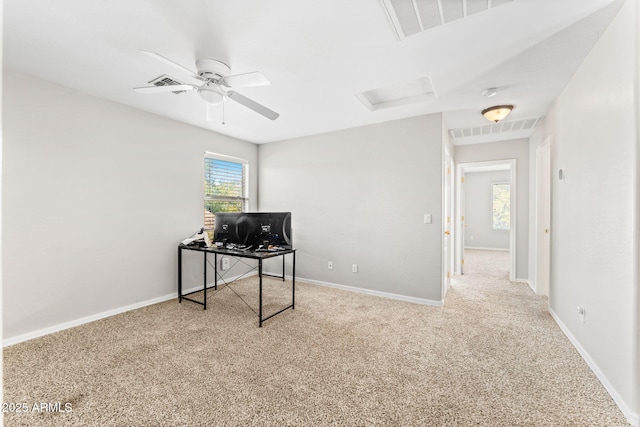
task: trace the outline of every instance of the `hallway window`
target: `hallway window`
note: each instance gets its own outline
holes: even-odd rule
[[[492,183],[492,230],[510,230],[510,183]]]

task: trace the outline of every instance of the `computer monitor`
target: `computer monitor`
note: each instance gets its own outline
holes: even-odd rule
[[[291,220],[291,212],[257,212],[253,213],[215,213],[214,242],[218,243],[221,242],[225,246],[229,244],[241,245],[249,248],[256,249],[269,246],[292,247]]]

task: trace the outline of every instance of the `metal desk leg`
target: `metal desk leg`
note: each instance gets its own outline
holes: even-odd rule
[[[214,276],[215,274],[214,283],[214,289],[217,290],[217,282],[218,278],[217,267],[218,266],[217,259],[217,253],[214,253]]]
[[[283,255],[282,258],[282,280],[285,281],[285,255]]]
[[[262,292],[263,288],[262,277],[262,259],[258,259],[259,265],[259,272],[258,270],[259,276],[259,327],[262,327],[262,316],[263,312],[262,299]]]
[[[179,303],[183,302],[182,301],[182,248],[180,245],[178,248],[178,289]]]
[[[203,283],[204,295],[204,310],[206,310],[207,296],[207,268],[207,252],[203,252],[204,257],[203,258],[204,262],[203,267],[204,285]]]
[[[293,255],[292,274],[292,310],[295,309],[295,271],[296,257],[296,253],[294,250]]]

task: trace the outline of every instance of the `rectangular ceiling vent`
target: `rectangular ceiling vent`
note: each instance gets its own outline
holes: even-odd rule
[[[456,20],[508,3],[514,0],[380,0],[398,40],[402,40],[407,37]]]
[[[179,81],[178,81],[167,75],[162,75],[150,81],[149,80],[149,84],[156,86],[163,86],[180,85],[185,84]],[[174,94],[178,94],[183,92],[185,91],[175,91]]]
[[[513,121],[501,122],[470,128],[462,128],[450,130],[450,136],[455,139],[474,137],[511,132],[533,130],[542,117],[537,117],[535,118],[530,118]]]
[[[355,95],[366,107],[372,111],[388,108],[434,100],[437,97],[430,77],[424,77],[410,82],[397,84],[381,88],[373,89]]]

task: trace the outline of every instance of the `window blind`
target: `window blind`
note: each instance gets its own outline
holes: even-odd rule
[[[206,153],[204,160],[204,191],[205,217],[204,223],[205,229],[213,229],[215,222],[215,212],[241,212],[247,209],[248,200],[247,163],[240,159],[231,159]]]

